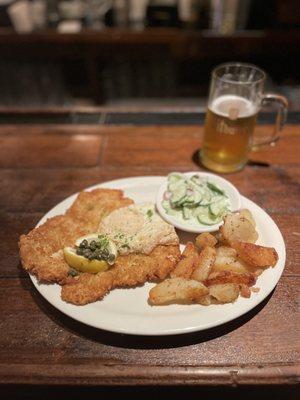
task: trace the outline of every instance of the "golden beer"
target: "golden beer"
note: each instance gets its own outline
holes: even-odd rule
[[[256,106],[249,100],[235,95],[223,95],[216,99],[209,105],[205,121],[204,136],[201,152],[201,160],[204,166],[212,170],[220,172],[232,172],[241,169],[247,162],[249,151],[252,145],[252,141],[258,110]]]

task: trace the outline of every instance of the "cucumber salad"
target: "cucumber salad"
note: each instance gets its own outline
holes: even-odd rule
[[[168,182],[167,191],[164,193],[162,205],[167,214],[187,221],[200,223],[204,225],[213,225],[221,222],[225,214],[231,211],[230,208],[230,202],[226,193],[216,185],[207,179],[200,178],[200,176],[196,175],[189,177],[179,173],[171,173],[168,177]]]

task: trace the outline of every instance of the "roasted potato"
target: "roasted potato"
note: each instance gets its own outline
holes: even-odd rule
[[[188,242],[182,254],[182,258],[181,259],[176,266],[174,270],[170,273],[171,278],[180,277],[187,279],[190,278],[191,275],[194,269],[194,267],[199,255],[193,243],[192,242]]]
[[[191,279],[197,280],[198,281],[202,281],[208,278],[209,275],[211,271],[216,258],[216,249],[212,247],[205,247],[200,253],[195,263],[194,269],[191,275]]]
[[[243,209],[239,211],[239,216],[245,218],[251,222],[254,227],[256,227],[256,224],[254,219],[251,213],[248,209]]]
[[[214,272],[210,274],[208,278],[203,282],[207,286],[211,286],[217,284],[233,283],[240,284],[246,284],[247,286],[251,286],[255,284],[256,280],[256,278],[253,274],[249,273],[236,273],[228,271],[223,271],[219,272]]]
[[[245,284],[241,284],[240,286],[239,284],[240,289],[240,293],[242,297],[246,298],[250,298],[251,296],[251,292],[250,288],[246,285]]]
[[[212,270],[214,272],[223,271],[227,271],[239,273],[246,273],[251,272],[247,266],[245,262],[240,259],[238,259],[236,250],[230,247],[226,246],[221,246],[216,249],[216,258]]]
[[[233,302],[238,298],[239,294],[239,287],[237,284],[233,283],[227,283],[223,284],[216,284],[209,287],[209,294],[220,303],[229,303]]]
[[[237,241],[233,241],[231,244],[232,246],[237,252],[240,258],[252,267],[259,268],[266,268],[271,266],[274,267],[278,260],[278,254],[274,248],[261,246],[252,243],[248,243]]]
[[[208,288],[201,283],[197,281],[184,279],[185,278],[171,278],[164,281],[158,284],[150,290],[149,295],[149,300],[150,304],[155,305],[165,305],[174,303],[185,304],[200,303],[203,299],[209,292]]]
[[[213,235],[208,232],[204,232],[202,233],[196,237],[195,242],[196,247],[200,250],[201,250],[208,246],[209,247],[213,247],[218,243],[217,239]]]
[[[233,241],[240,241],[252,243],[255,243],[258,238],[258,234],[252,222],[248,219],[238,213],[234,213],[232,214],[227,214],[224,218],[224,224],[220,227],[220,231],[224,240],[229,244]]]

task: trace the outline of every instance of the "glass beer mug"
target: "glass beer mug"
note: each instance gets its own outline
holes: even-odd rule
[[[264,94],[263,90],[266,77],[265,72],[253,65],[240,63],[226,63],[214,68],[212,75],[209,98],[204,130],[204,137],[200,155],[201,161],[204,166],[212,170],[223,173],[236,171],[242,169],[247,162],[249,152],[252,148],[265,144],[273,144],[278,138],[287,117],[288,100],[284,97],[274,94]],[[258,139],[254,138],[254,132],[257,116],[262,106],[274,102],[279,105],[274,131],[270,137]]]

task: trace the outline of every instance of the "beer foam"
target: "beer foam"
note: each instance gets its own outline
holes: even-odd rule
[[[209,105],[209,109],[214,113],[220,116],[228,117],[231,119],[243,118],[252,116],[258,112],[257,106],[247,99],[239,96],[233,95],[223,95],[213,100],[211,104]]]

